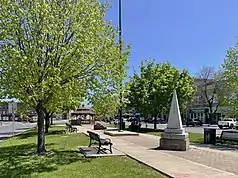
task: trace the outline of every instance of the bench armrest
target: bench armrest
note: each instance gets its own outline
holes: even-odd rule
[[[111,142],[111,139],[107,138],[104,139],[107,140],[110,142]]]

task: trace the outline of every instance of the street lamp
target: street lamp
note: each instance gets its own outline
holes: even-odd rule
[[[12,101],[13,102],[8,103],[8,113],[12,115],[12,134],[14,137],[15,131],[15,112],[17,108],[16,102]]]
[[[121,17],[122,19],[121,15],[122,17],[121,1],[122,0],[119,0],[119,42],[120,54],[120,58],[122,58],[122,28]],[[122,105],[123,105],[122,101],[123,103],[122,96],[123,98],[122,94],[122,90],[120,93],[120,102],[119,117],[120,122],[119,127],[119,131],[123,130],[122,129],[122,122],[123,124],[122,115]],[[121,90],[122,88],[122,80],[121,82]]]

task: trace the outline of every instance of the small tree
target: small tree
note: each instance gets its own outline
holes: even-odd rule
[[[236,43],[233,47],[232,47],[228,49],[226,57],[224,61],[223,68],[223,73],[225,82],[226,81],[229,93],[229,95],[225,97],[226,102],[231,108],[231,114],[234,116],[238,117],[238,39]]]
[[[14,0],[10,1],[1,1],[0,12],[0,39],[1,43],[0,52],[0,61],[1,77],[0,84],[2,95],[14,97],[27,104],[37,112],[38,118],[37,124],[38,126],[37,153],[41,154],[45,152],[44,120],[46,112],[51,112],[51,108],[62,107],[57,97],[63,98],[66,97],[70,104],[78,101],[77,97],[82,98],[88,90],[93,91],[99,88],[112,85],[121,81],[125,74],[124,67],[127,61],[127,57],[120,57],[119,44],[115,41],[117,33],[110,23],[107,24],[104,20],[108,5],[95,0],[74,1],[70,0],[55,1],[37,0]],[[80,86],[84,86],[83,90]]]
[[[213,67],[203,67],[199,73],[198,73],[196,81],[197,81],[197,95],[199,99],[195,101],[198,102],[203,105],[209,107],[210,117],[210,123],[213,116],[216,113],[220,106],[224,105],[224,98],[227,93],[226,88],[226,82],[223,77],[221,72]]]
[[[136,110],[140,112],[146,116],[151,116],[155,118],[154,127],[156,129],[157,122],[156,119],[162,111],[168,112],[174,89],[176,89],[178,94],[179,101],[181,110],[184,111],[188,105],[194,94],[195,90],[194,82],[193,78],[189,76],[189,74],[187,70],[180,71],[174,67],[168,62],[159,64],[155,64],[153,60],[148,62],[142,62],[140,69],[140,77],[136,72],[131,79],[128,85],[129,85],[130,91],[128,97],[130,101],[130,105],[135,106]]]

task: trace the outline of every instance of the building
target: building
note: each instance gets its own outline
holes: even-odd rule
[[[13,118],[13,113],[12,115],[13,111],[12,102],[1,102],[0,105],[0,120],[5,121],[11,121]],[[16,102],[14,104],[15,117],[20,117],[21,112],[20,111],[22,107],[22,103]],[[27,113],[27,115],[31,117],[36,116],[36,114],[33,110],[29,110]]]
[[[219,101],[216,100],[214,93],[218,89],[214,88],[218,85],[214,80],[210,79],[195,79],[195,83],[197,87],[197,91],[189,107],[188,112],[188,118],[193,119],[198,119],[203,121],[203,123],[216,123],[221,119],[227,115],[230,110],[231,109],[227,106],[221,106],[219,102]],[[208,101],[210,98],[210,104]],[[206,90],[206,95],[205,93]]]
[[[2,102],[0,105],[0,113],[1,115],[0,120],[2,120],[11,121],[13,117],[13,111],[14,110],[16,111],[14,113],[17,115],[15,116],[19,116],[17,114],[17,109],[21,106],[20,105],[19,103],[14,103],[14,108],[13,110],[13,104],[8,102]]]

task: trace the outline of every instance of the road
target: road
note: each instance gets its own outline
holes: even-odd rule
[[[13,135],[13,122],[2,122],[2,124],[0,124],[0,141],[4,139],[5,138],[9,137]],[[18,134],[25,131],[30,129],[36,126],[36,123],[31,123],[15,122],[14,130],[14,134]],[[188,132],[194,133],[198,133],[203,134],[203,127],[188,127],[184,126],[185,130]],[[167,126],[167,124],[157,124],[157,128],[160,129],[165,129]],[[66,120],[54,120],[54,123],[57,124],[61,123],[63,124],[68,121]],[[218,129],[217,130],[217,135],[221,135],[219,134],[223,131],[216,126],[214,128]],[[154,128],[154,125],[152,124],[147,124],[147,128]],[[146,124],[144,123],[142,123],[142,128],[146,128]],[[130,122],[126,122],[126,125],[130,125]]]
[[[186,132],[197,133],[203,134],[204,133],[204,129],[203,128],[205,127],[200,126],[202,127],[190,127],[182,126],[185,128]],[[221,134],[222,130],[221,128],[220,130],[218,126],[211,126],[209,127],[216,128],[216,133],[218,137]],[[161,129],[164,130],[167,126],[167,124],[157,124],[157,129]],[[147,124],[147,128],[151,128],[152,129],[154,128],[154,124]],[[144,123],[143,122],[141,127],[143,128],[146,128],[146,124]],[[130,122],[126,122],[126,125],[130,125]]]
[[[28,130],[33,128],[36,127],[37,124],[35,123],[19,122],[15,122],[14,126],[13,126],[13,122],[7,121],[8,122],[3,121],[5,122],[0,122],[0,142],[4,139],[12,136],[13,134],[13,129],[14,127],[14,135],[15,135]],[[53,123],[56,124],[63,124],[69,121],[65,120],[56,120],[54,119]]]
[[[2,122],[2,125],[0,125],[0,141],[4,139],[12,136],[13,134],[13,128],[14,130],[14,135],[17,134],[18,134],[25,131],[30,129],[36,126],[36,123],[27,123],[19,122],[15,122],[14,126],[13,123],[14,122]]]

